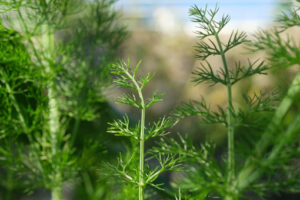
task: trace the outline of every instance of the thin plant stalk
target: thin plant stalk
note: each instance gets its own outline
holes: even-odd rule
[[[49,128],[51,139],[52,159],[57,159],[57,154],[59,153],[58,142],[58,136],[60,124],[59,126],[59,114],[57,101],[55,98],[54,93],[55,95],[54,90],[53,88],[49,88],[48,92],[49,104]],[[60,170],[58,166],[55,166],[54,172],[55,182],[55,187],[51,188],[51,192],[52,200],[61,200],[62,198],[62,176]]]
[[[228,188],[226,189],[230,190],[233,182],[235,178],[235,160],[234,139],[234,126],[232,121],[234,108],[232,102],[232,87],[227,63],[226,59],[225,54],[222,47],[221,42],[217,33],[215,35],[222,59],[222,60],[226,75],[227,95],[228,106],[227,111],[227,142],[228,147],[227,170],[228,175],[227,180]],[[233,200],[234,198],[232,192],[233,191],[229,191],[225,197],[225,200]]]
[[[57,159],[58,150],[58,137],[60,129],[60,124],[59,120],[60,116],[59,112],[58,103],[56,98],[57,94],[56,93],[54,80],[50,79],[47,84],[47,88],[48,90],[47,94],[48,98],[48,107],[49,111],[48,120],[49,133],[51,137],[51,147],[52,159]],[[55,187],[51,188],[51,194],[52,200],[62,200],[62,176],[60,171],[56,166],[53,172],[55,179]],[[54,49],[55,44],[54,37],[54,33],[48,25],[46,32],[44,36],[44,45],[48,47],[48,56],[50,56]],[[51,77],[52,72],[51,68],[48,63],[44,63],[42,58],[38,55],[36,46],[35,46],[32,41],[29,37],[29,44],[32,49],[35,56],[39,64],[45,66],[45,71],[46,75],[50,75]],[[26,34],[30,35],[27,25],[20,10],[18,10],[18,14],[24,28]]]
[[[51,200],[61,200],[62,198],[62,187],[60,186],[56,186],[58,187],[54,187],[51,191]]]
[[[206,61],[206,64],[201,64],[201,67],[194,72],[195,77],[193,81],[197,84],[205,82],[213,86],[217,84],[221,84],[225,86],[227,90],[227,108],[223,109],[220,105],[217,112],[211,111],[204,100],[183,104],[183,106],[177,110],[176,114],[179,118],[194,115],[200,115],[203,119],[205,123],[212,124],[218,123],[225,124],[227,135],[227,158],[225,174],[222,186],[225,190],[219,193],[224,199],[229,200],[237,199],[239,195],[236,189],[235,148],[235,119],[237,114],[233,105],[232,86],[239,81],[255,74],[264,74],[267,67],[262,63],[252,62],[248,61],[248,66],[243,66],[238,63],[237,62],[234,69],[229,69],[225,54],[231,49],[247,41],[245,32],[232,31],[227,42],[223,43],[221,42],[219,34],[225,26],[230,20],[229,15],[223,15],[221,19],[217,20],[216,18],[219,8],[211,9],[205,8],[200,10],[196,5],[190,10],[190,14],[193,18],[193,21],[198,23],[201,30],[197,32],[199,34],[201,41],[196,46],[197,53],[196,57],[200,60]],[[211,64],[205,60],[211,56],[220,56],[223,64],[222,69],[214,71]],[[220,176],[217,175],[216,170],[212,170],[210,165],[203,173],[208,174],[211,169],[212,173],[216,175],[216,181],[212,179],[208,178],[213,181],[218,185],[220,182]],[[209,186],[203,186],[208,188],[207,193],[203,191],[203,197],[207,197],[206,195],[211,192]],[[215,41],[211,40],[208,37],[214,37]],[[209,41],[203,41],[206,37]],[[205,180],[201,180],[202,183],[205,184]],[[219,174],[221,173],[218,168]],[[225,182],[225,188],[223,185]]]
[[[113,66],[112,74],[117,76],[114,83],[121,88],[126,88],[134,90],[137,93],[128,95],[118,98],[117,103],[133,106],[140,110],[140,115],[139,124],[133,128],[130,126],[130,122],[127,116],[122,119],[124,120],[116,120],[112,123],[109,123],[111,127],[107,131],[117,136],[125,136],[131,138],[132,149],[129,151],[130,155],[124,159],[121,154],[119,162],[119,167],[115,168],[117,174],[125,179],[125,181],[136,186],[132,189],[137,192],[130,199],[144,200],[144,195],[146,186],[149,185],[157,189],[164,190],[159,186],[161,185],[153,183],[163,171],[176,171],[180,169],[179,162],[179,158],[169,153],[167,154],[161,153],[161,150],[153,149],[147,152],[145,150],[145,144],[148,139],[155,137],[163,137],[168,133],[166,129],[175,125],[176,122],[170,118],[163,117],[146,128],[145,125],[145,119],[146,111],[151,105],[161,101],[162,94],[153,93],[151,99],[146,100],[142,91],[147,84],[154,76],[148,73],[144,78],[136,77],[137,72],[141,63],[140,61],[136,66],[133,71],[130,68],[129,60],[127,63],[121,63]],[[145,155],[152,155],[150,158],[156,159],[160,166],[155,168],[152,171],[145,161]],[[128,194],[127,188],[124,188],[125,195]]]
[[[139,95],[141,99],[142,110],[141,111],[141,122],[140,139],[140,153],[139,170],[139,200],[143,200],[144,192],[144,146],[145,138],[144,134],[145,120],[145,107],[143,97],[141,93],[141,91],[139,91]]]
[[[228,67],[227,62],[223,48],[218,34],[212,26],[211,27],[212,31],[213,30],[217,43],[224,68],[226,77],[227,95],[228,106],[227,111],[227,135],[228,149],[227,170],[228,175],[227,180],[229,187],[228,189],[230,190],[233,182],[235,178],[235,160],[234,139],[234,133],[233,116],[234,108],[232,102],[232,86]],[[233,192],[229,191],[230,194],[227,194],[230,196],[226,196],[225,199],[228,200],[232,199],[231,194]]]
[[[225,78],[227,90],[227,99],[228,103],[227,114],[227,127],[228,147],[228,155],[227,168],[228,176],[227,181],[230,185],[235,178],[235,153],[234,146],[234,126],[233,122],[234,108],[232,102],[232,85],[230,77],[230,74],[227,62],[220,38],[219,37],[219,33],[210,23],[209,25],[210,30],[211,29],[212,33],[216,39],[219,52],[220,57],[221,55],[223,65],[225,72]]]
[[[49,63],[45,63],[45,71],[47,75],[51,77],[48,81],[47,86],[48,84],[48,105],[49,113],[48,118],[49,132],[51,139],[51,147],[52,159],[54,163],[59,163],[56,161],[60,152],[59,145],[59,140],[58,138],[60,134],[60,115],[57,98],[57,93],[55,88],[55,84],[52,76],[50,75],[53,73]],[[54,166],[53,177],[54,175],[54,180],[53,180],[55,185],[51,188],[51,192],[52,200],[62,200],[62,176],[61,171],[58,166]],[[44,35],[45,39],[44,44],[47,48],[49,58],[54,50],[54,33],[48,25],[47,30],[46,29],[47,34]]]
[[[228,183],[230,183],[234,180],[235,174],[235,163],[234,144],[234,128],[232,120],[234,107],[233,108],[232,99],[232,86],[231,82],[227,63],[226,59],[225,54],[222,47],[221,42],[217,33],[215,33],[215,35],[218,45],[222,59],[222,60],[226,75],[227,95],[228,104],[227,113],[228,116],[227,121],[227,127],[228,147]]]
[[[127,72],[127,76],[130,77],[133,83],[137,89],[138,95],[140,99],[141,113],[141,124],[140,135],[139,139],[140,145],[139,154],[140,152],[139,163],[139,181],[138,185],[139,191],[139,200],[143,200],[144,198],[144,149],[145,137],[144,133],[145,129],[145,111],[146,109],[141,87],[139,85],[131,74]]]

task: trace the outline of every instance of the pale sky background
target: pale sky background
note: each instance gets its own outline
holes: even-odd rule
[[[165,32],[170,32],[178,30],[180,25],[186,32],[190,32],[195,28],[195,24],[191,23],[189,15],[189,9],[192,5],[196,5],[199,7],[205,7],[205,4],[212,8],[217,4],[220,6],[220,14],[227,14],[231,16],[231,21],[227,29],[238,28],[250,32],[256,31],[258,27],[264,28],[271,23],[277,9],[276,10],[279,0],[119,0],[117,3],[117,7],[121,9],[128,16],[138,16],[143,19],[143,26],[148,28]]]

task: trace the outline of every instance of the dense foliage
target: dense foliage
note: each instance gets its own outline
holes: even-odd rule
[[[63,183],[70,179],[74,179],[79,171],[87,166],[80,166],[80,151],[74,147],[80,121],[91,121],[96,119],[99,111],[99,106],[103,99],[102,91],[108,81],[107,77],[108,67],[114,59],[116,50],[126,36],[125,28],[117,23],[118,15],[111,7],[114,1],[103,0],[88,2],[78,0],[70,1],[41,1],[23,0],[21,1],[7,1],[1,2],[2,22],[5,26],[1,26],[1,123],[1,149],[3,171],[9,182],[8,186],[3,182],[4,187],[8,187],[7,198],[17,199],[12,192],[14,182],[11,177],[20,177],[27,186],[23,186],[29,191],[38,187],[43,187],[51,190],[52,199],[61,199]]]

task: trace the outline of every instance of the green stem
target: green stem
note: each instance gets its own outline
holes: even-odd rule
[[[261,172],[258,168],[256,160],[261,158],[261,156],[263,153],[269,146],[273,140],[272,139],[283,119],[286,115],[292,104],[296,96],[299,95],[300,89],[300,72],[298,72],[288,91],[286,95],[279,106],[272,120],[266,129],[260,140],[256,145],[254,159],[251,156],[247,159],[244,167],[239,174],[237,179],[238,187],[239,191],[241,191],[248,187],[248,186],[260,176]],[[278,143],[274,148],[270,156],[273,160],[274,154],[278,151]],[[282,137],[286,137],[290,134],[286,134]],[[279,143],[280,147],[283,144]]]
[[[51,142],[52,156],[55,158],[58,150],[58,137],[60,129],[59,117],[60,117],[57,99],[57,95],[55,85],[55,77],[53,77],[53,70],[48,62],[45,65],[45,70],[46,74],[50,77],[47,84],[48,94],[48,106],[49,112],[48,119],[49,133],[50,131]],[[48,50],[47,55],[50,59],[51,55],[51,54],[54,49],[54,35],[50,27],[47,27],[47,34],[44,35],[44,44],[47,48]]]
[[[62,173],[60,168],[58,159],[60,155],[60,138],[59,140],[60,132],[60,116],[58,103],[57,98],[57,94],[55,84],[55,77],[52,77],[53,73],[53,68],[52,70],[49,62],[44,66],[46,66],[46,74],[50,75],[50,79],[48,81],[48,92],[49,122],[48,120],[49,126],[49,131],[51,139],[51,149],[53,162],[55,163],[54,168],[54,177],[53,181],[55,186],[51,188],[52,196],[52,200],[62,200]],[[48,33],[45,37],[45,45],[47,45],[49,59],[51,56],[51,54],[54,50],[54,33],[49,26],[47,32]]]
[[[228,173],[228,178],[227,182],[231,184],[235,177],[235,160],[234,139],[234,133],[233,116],[234,108],[232,102],[232,86],[228,67],[224,51],[223,50],[221,42],[219,38],[218,33],[217,34],[216,32],[215,37],[217,41],[224,68],[226,75],[226,81],[228,97],[228,103],[227,116],[228,114],[227,121],[227,125],[228,145],[228,163],[227,167]]]
[[[56,98],[56,93],[53,84],[53,82],[51,81],[48,86],[48,95],[49,103],[48,101],[49,113],[49,119],[48,123],[51,140],[51,142],[52,156],[56,156],[58,148],[58,137],[57,137],[59,133],[59,117],[58,104]]]
[[[56,97],[55,86],[54,81],[50,78],[47,83],[48,95],[49,118],[48,125],[52,143],[51,146],[52,156],[56,155],[58,142],[57,136],[59,133],[59,114],[58,105]],[[54,49],[54,34],[50,27],[49,28],[48,26],[46,32],[48,33],[44,35],[44,45],[48,47],[48,56],[50,57],[51,53]],[[44,63],[42,59],[39,55],[36,48],[31,39],[30,37],[29,39],[29,43],[39,64],[42,65],[40,66],[45,65],[45,71],[47,75],[51,77],[52,73],[51,66],[50,68],[49,63]],[[30,35],[30,31],[28,29],[27,25],[23,16],[20,10],[18,9],[17,11],[20,18],[23,26],[27,35],[29,36]]]
[[[52,162],[58,163],[57,159],[57,155],[59,155],[59,138],[58,138],[60,131],[60,125],[59,120],[60,116],[59,111],[57,99],[57,95],[55,85],[55,81],[52,76],[53,71],[49,63],[46,59],[44,59],[39,55],[36,47],[33,42],[31,38],[31,34],[26,23],[21,11],[18,8],[17,11],[26,34],[29,38],[29,44],[32,49],[36,59],[40,66],[45,66],[45,70],[46,78],[50,77],[47,84],[48,96],[48,110],[49,108],[48,122],[49,132],[51,140],[51,146]],[[62,175],[58,165],[56,164],[53,171],[54,175],[53,181],[55,186],[51,188],[52,200],[62,200]],[[44,41],[44,46],[47,47],[48,53],[44,55],[51,59],[51,54],[54,50],[55,46],[54,36],[54,32],[49,25],[45,28],[47,28],[46,33],[43,37]]]
[[[139,85],[132,75],[127,71],[125,71],[126,74],[131,80],[135,86],[137,90],[140,99],[141,109],[141,120],[140,139],[139,137],[140,142],[140,146],[139,153],[140,151],[139,166],[139,181],[138,185],[139,191],[139,200],[143,200],[144,198],[144,189],[145,185],[144,178],[144,150],[145,136],[144,132],[145,126],[145,112],[146,110],[144,98],[143,96],[141,87]]]
[[[58,138],[60,129],[59,118],[59,113],[55,90],[53,83],[53,81],[49,82],[48,94],[49,104],[48,102],[49,110],[49,129],[51,140],[51,144],[52,162],[55,163],[54,166],[53,173],[54,177],[52,181],[53,181],[55,186],[51,188],[52,200],[61,200],[62,198],[62,177],[61,170],[60,170],[58,158],[60,154],[59,143],[59,142]]]
[[[139,88],[139,94],[141,101],[142,110],[141,111],[141,122],[140,139],[140,152],[139,169],[139,200],[143,200],[144,192],[144,155],[144,146],[145,138],[144,134],[145,122],[145,106],[143,96],[141,91]]]
[[[61,186],[57,186],[57,187],[52,188],[51,193],[51,200],[62,200],[62,188]]]

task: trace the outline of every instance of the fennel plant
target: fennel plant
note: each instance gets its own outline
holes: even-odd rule
[[[246,109],[233,103],[232,87],[242,80],[251,76],[259,74],[266,74],[269,69],[276,69],[276,67],[288,67],[299,63],[299,48],[291,38],[284,40],[280,34],[290,27],[299,25],[298,7],[294,10],[284,12],[278,20],[279,26],[272,31],[262,31],[255,36],[256,40],[252,42],[248,41],[244,32],[232,31],[227,41],[222,41],[220,35],[223,29],[230,21],[230,17],[226,14],[218,18],[219,8],[211,9],[194,6],[190,10],[191,17],[198,27],[197,35],[200,40],[196,45],[196,58],[202,61],[201,66],[193,72],[193,80],[194,84],[207,83],[212,87],[217,84],[224,85],[227,91],[227,107],[217,106],[217,109],[211,109],[209,104],[205,102],[204,98],[200,101],[192,101],[188,103],[184,103],[173,113],[179,120],[186,117],[196,115],[201,117],[202,123],[211,124],[221,124],[226,128],[227,136],[227,153],[220,158],[215,155],[216,147],[210,141],[201,145],[200,149],[195,147],[189,140],[179,136],[179,141],[174,139],[163,141],[162,145],[165,153],[175,153],[181,155],[186,162],[189,169],[185,174],[183,179],[174,185],[181,189],[181,195],[183,199],[206,199],[217,198],[229,200],[246,199],[255,194],[261,198],[271,195],[266,191],[279,192],[299,192],[299,174],[293,161],[299,157],[299,142],[293,140],[299,132],[299,114],[290,110],[293,104],[298,109],[296,102],[300,91],[299,84],[299,72],[296,76],[278,107],[274,107],[277,96],[272,92],[268,94],[261,92],[250,96],[243,94]],[[264,50],[267,54],[267,61],[252,61],[248,60],[246,65],[237,62],[232,66],[228,64],[227,54],[233,47],[244,44],[253,51]],[[211,56],[220,56],[223,66],[215,69],[206,59]],[[293,119],[288,121],[287,114]],[[252,135],[247,137],[247,133]]]
[[[175,121],[170,118],[164,117],[146,126],[146,112],[150,106],[161,101],[162,99],[162,94],[154,93],[150,99],[145,99],[143,92],[144,89],[153,77],[154,76],[148,73],[145,77],[139,77],[138,72],[141,62],[138,63],[135,68],[131,69],[129,61],[126,63],[123,62],[113,67],[112,74],[116,76],[113,82],[119,87],[129,89],[133,91],[117,99],[116,103],[133,106],[140,111],[140,118],[138,122],[134,127],[126,114],[123,119],[117,120],[110,124],[108,132],[118,136],[128,137],[130,141],[129,147],[125,153],[120,155],[117,166],[110,165],[115,169],[115,173],[131,185],[129,190],[133,193],[127,195],[123,192],[119,198],[123,199],[125,195],[127,199],[136,199],[143,200],[152,198],[151,196],[145,195],[145,190],[147,185],[158,189],[163,190],[158,183],[154,182],[162,172],[169,171],[175,171],[180,169],[179,163],[181,159],[172,154],[163,155],[163,154],[150,151],[145,149],[145,143],[150,139],[156,137],[163,137],[168,133],[166,129],[174,125]],[[153,162],[153,159],[157,161],[158,165],[152,170],[146,161],[148,160]],[[122,190],[128,190],[125,186]]]
[[[56,200],[61,200],[64,181],[75,178],[80,166],[76,164],[79,157],[75,152],[74,144],[80,121],[91,121],[97,118],[99,102],[103,102],[102,88],[106,86],[108,67],[115,58],[114,54],[126,35],[125,29],[117,23],[118,14],[110,8],[115,1],[109,0],[100,0],[91,2],[78,0],[46,1],[24,0],[1,1],[1,20],[5,27],[3,30],[19,36],[18,40],[19,46],[14,50],[21,53],[14,55],[11,51],[12,45],[5,49],[1,57],[1,93],[3,102],[1,97],[1,119],[7,123],[1,123],[1,137],[4,144],[12,138],[17,138],[17,145],[2,151],[2,157],[7,161],[9,156],[16,156],[18,161],[15,171],[27,185],[27,190],[38,187],[43,187],[51,190],[51,199]],[[3,40],[10,44],[11,36],[7,34]],[[95,60],[95,52],[99,53]],[[64,34],[68,37],[58,37]],[[17,59],[16,55],[21,55]]]

